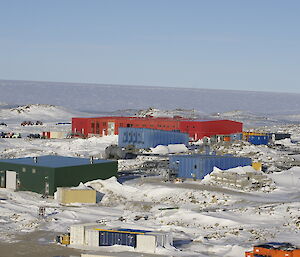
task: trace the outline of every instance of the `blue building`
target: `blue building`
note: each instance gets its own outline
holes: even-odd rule
[[[202,179],[208,174],[212,172],[214,167],[224,170],[241,166],[251,166],[252,162],[251,158],[241,157],[235,157],[227,155],[174,155],[169,157],[169,168],[177,173],[177,177],[184,178],[191,178]]]
[[[137,148],[143,149],[156,147],[158,145],[182,144],[188,145],[189,138],[188,134],[177,131],[171,131],[152,129],[145,128],[121,127],[120,129],[119,127],[118,144],[121,147],[125,147],[129,145],[133,145]]]
[[[248,141],[250,143],[256,145],[268,145],[270,138],[270,136],[268,135],[250,135]]]

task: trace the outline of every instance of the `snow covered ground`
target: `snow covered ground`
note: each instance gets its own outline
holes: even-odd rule
[[[95,205],[60,206],[53,198],[43,198],[38,194],[30,192],[13,192],[6,189],[0,189],[0,237],[3,242],[13,242],[17,240],[16,235],[36,231],[66,232],[72,223],[97,222],[102,224],[140,229],[172,231],[174,238],[174,248],[166,249],[159,249],[158,253],[174,256],[216,256],[239,257],[254,244],[269,241],[281,241],[294,243],[299,245],[300,227],[300,171],[299,154],[300,145],[290,140],[280,140],[280,145],[271,147],[251,145],[245,142],[237,142],[232,144],[216,145],[214,151],[252,157],[254,161],[261,161],[267,166],[270,173],[265,174],[275,183],[275,190],[265,190],[251,191],[210,183],[206,181],[186,181],[182,183],[163,182],[162,177],[158,176],[161,168],[154,166],[145,173],[146,163],[156,162],[162,163],[165,157],[141,156],[134,160],[123,160],[119,162],[120,171],[134,173],[133,179],[124,178],[122,184],[115,178],[93,181],[85,183],[104,195],[102,200]],[[108,137],[83,139],[29,139],[25,137],[13,139],[0,138],[0,158],[7,158],[56,154],[68,156],[101,157],[106,146],[117,141],[116,135]],[[19,108],[27,112],[7,110],[0,112],[0,117],[7,123],[7,127],[1,127],[1,131],[13,131],[25,134],[58,129],[64,131],[70,131],[70,125],[56,125],[57,122],[69,122],[71,117],[78,114],[53,106],[35,106],[28,108]],[[292,139],[300,138],[300,126],[295,124],[270,123],[263,128],[292,133]],[[43,120],[44,125],[21,127],[20,123],[24,120]],[[40,206],[46,206],[46,218],[39,217],[38,210]],[[107,247],[106,251],[119,251],[118,247]],[[152,172],[154,176],[136,176],[140,173],[147,174]]]

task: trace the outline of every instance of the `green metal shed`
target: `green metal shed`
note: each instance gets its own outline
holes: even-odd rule
[[[81,182],[85,183],[85,182],[98,179],[106,179],[117,175],[118,166],[117,161],[105,160],[98,160],[83,158],[79,158],[59,156],[54,155],[54,156],[49,155],[47,156],[33,157],[10,159],[0,159],[0,187],[23,191],[31,191],[43,194],[53,195],[57,188],[58,187],[65,187],[76,186]]]

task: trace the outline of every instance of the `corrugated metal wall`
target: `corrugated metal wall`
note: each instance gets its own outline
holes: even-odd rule
[[[96,203],[96,190],[88,189],[76,189],[59,187],[57,189],[57,198],[59,202],[59,203],[63,204],[80,203]]]
[[[267,135],[250,135],[248,139],[248,142],[252,143],[250,144],[259,145],[267,145],[269,143],[270,137]]]
[[[268,134],[270,137],[271,138],[275,140],[280,140],[288,138],[291,138],[291,134],[287,133],[268,133]]]
[[[64,187],[77,186],[81,182],[85,182],[97,179],[105,179],[109,178],[113,176],[117,176],[118,165],[117,161],[104,161],[100,163],[96,163],[84,165],[72,166],[56,168],[49,167],[35,166],[35,164],[29,165],[14,163],[8,163],[4,161],[0,161],[0,170],[6,171],[7,170],[15,171],[17,174],[17,180],[20,182],[16,190],[25,191],[29,191],[36,192],[42,194],[46,193],[45,190],[45,185],[47,182],[49,189],[48,195],[53,195],[57,187]],[[5,174],[0,172],[0,182],[5,180]]]
[[[105,246],[122,245],[134,247],[136,247],[136,234],[128,233],[117,232],[105,231],[100,231],[99,244],[99,246]]]
[[[153,231],[130,229],[126,229],[117,227],[113,228],[104,226],[97,223],[89,223],[85,224],[75,224],[70,227],[70,245],[82,245],[95,247],[102,246],[108,246],[119,245],[130,246],[135,248],[139,251],[143,251],[155,253],[156,247],[164,247],[166,248],[173,245],[173,238],[171,232],[157,231]]]
[[[191,178],[202,179],[208,174],[212,172],[214,167],[218,167],[220,169],[224,170],[241,166],[251,166],[252,162],[250,158],[238,157],[227,156],[207,155],[173,155],[175,156],[170,156],[169,161],[170,168],[178,172],[178,177],[187,178]]]
[[[190,120],[192,121],[181,121],[180,124],[180,130],[181,132],[185,132],[189,134],[189,136],[195,140],[201,139],[205,136],[210,137],[214,135],[227,135],[235,133],[242,133],[242,129],[243,125],[241,122],[239,122],[228,120],[223,120],[201,121],[196,121]]]
[[[183,144],[188,145],[188,134],[172,131],[158,130],[154,129],[140,128],[119,128],[118,145],[121,147],[125,147],[129,145],[133,145],[137,148],[146,148],[155,147],[158,145],[179,144]]]

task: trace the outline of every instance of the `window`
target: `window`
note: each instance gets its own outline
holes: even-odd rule
[[[95,125],[93,121],[91,124],[91,127],[92,133],[95,133]]]
[[[26,172],[26,168],[24,166],[22,169],[22,172]]]
[[[100,134],[99,126],[99,122],[96,122],[96,134]]]
[[[195,169],[197,169],[197,165],[195,163],[194,168]]]
[[[103,122],[103,126],[106,126],[106,122]]]
[[[33,175],[34,174],[36,173],[36,169],[34,167],[32,170]]]

